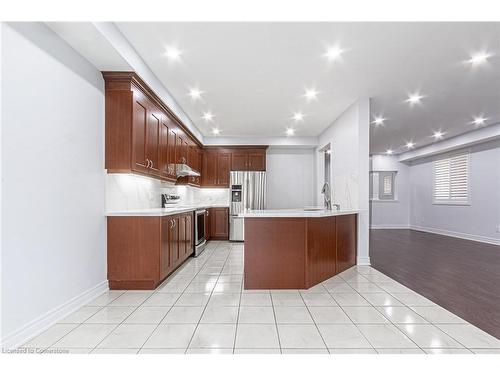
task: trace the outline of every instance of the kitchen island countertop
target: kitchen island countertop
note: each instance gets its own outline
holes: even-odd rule
[[[311,217],[325,217],[345,215],[355,214],[360,212],[360,210],[309,210],[302,208],[295,209],[284,209],[256,210],[246,211],[238,215],[241,217],[247,218],[274,217],[300,217],[304,218]]]

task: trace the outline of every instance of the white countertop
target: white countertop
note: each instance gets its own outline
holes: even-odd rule
[[[205,208],[229,207],[229,204],[206,204],[204,205],[189,205],[175,206],[164,208],[137,209],[129,210],[107,212],[106,215],[107,217],[114,216],[167,216],[186,212],[193,211],[200,209]]]
[[[247,211],[238,215],[241,217],[249,218],[272,217],[326,217],[344,215],[355,214],[359,213],[359,210],[322,210],[316,211],[310,210],[306,210],[302,208],[295,209],[287,209],[265,210],[257,210]]]

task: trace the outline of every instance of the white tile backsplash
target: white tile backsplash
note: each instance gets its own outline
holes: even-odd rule
[[[190,186],[178,186],[170,182],[164,182],[151,178],[130,174],[106,174],[106,212],[135,209],[154,208],[161,207],[161,193],[176,194],[181,196],[181,200],[180,204],[187,205],[207,204],[208,205],[229,205],[229,189],[209,188],[198,188]]]

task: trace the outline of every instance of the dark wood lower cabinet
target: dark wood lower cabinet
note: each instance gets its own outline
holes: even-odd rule
[[[337,262],[336,272],[339,273],[355,265],[356,261],[357,235],[357,215],[343,215],[336,217],[336,232]]]
[[[266,218],[245,218],[244,266],[244,279],[245,289],[307,289],[355,265],[357,244],[356,240],[357,232],[357,214],[315,218]]]
[[[170,274],[186,260],[193,252],[193,211],[176,215],[159,217],[107,217],[107,243],[108,277],[110,289],[154,289]]]
[[[217,240],[229,240],[229,208],[225,207],[216,207],[214,208],[209,208],[210,232],[210,239]]]
[[[207,209],[205,215],[205,238],[207,241],[211,239],[211,232],[210,219],[211,221],[210,213],[210,209]]]

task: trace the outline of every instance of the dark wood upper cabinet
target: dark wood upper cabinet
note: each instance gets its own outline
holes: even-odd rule
[[[264,149],[263,152],[250,152],[248,155],[248,170],[251,171],[265,171],[266,169],[266,153]]]
[[[229,153],[217,153],[217,165],[216,169],[217,173],[216,185],[219,187],[229,187],[230,170],[230,166],[231,156]]]
[[[216,186],[216,163],[217,153],[213,152],[204,152],[202,160],[203,160],[202,167],[202,186],[207,187],[211,187]]]
[[[266,146],[242,146],[204,147],[192,134],[177,117],[134,72],[102,72],[105,83],[105,167],[109,173],[136,173],[174,182],[196,186],[225,188],[229,187],[230,171],[261,171],[266,169]],[[202,174],[201,178],[193,176],[177,178],[175,165],[185,163]]]
[[[109,173],[136,173],[146,175],[165,180],[177,181],[174,165],[178,163],[187,163],[188,157],[188,145],[193,144],[199,147],[203,146],[189,131],[176,116],[147,86],[134,72],[103,72],[105,83],[105,166]]]
[[[175,165],[175,155],[176,139],[175,126],[173,121],[165,114],[162,117],[162,131],[161,142],[160,159],[162,164],[161,168],[162,178],[170,180],[176,180]]]
[[[244,149],[234,149],[231,154],[231,171],[266,171],[266,148],[250,149],[242,148]]]
[[[133,120],[132,125],[133,131],[132,144],[132,157],[133,161],[132,170],[143,173],[147,173],[148,164],[146,154],[146,134],[148,126],[147,103],[143,95],[135,94],[134,96],[133,111]]]
[[[210,235],[211,239],[220,240],[229,240],[229,210],[226,206],[225,208],[209,208],[210,231]]]
[[[161,112],[152,105],[151,104],[148,113],[148,119],[146,135],[146,160],[149,164],[148,165],[148,172],[153,175],[160,176],[160,144],[161,122]]]
[[[246,171],[247,169],[248,160],[248,156],[246,152],[239,152],[237,151],[232,153],[231,158],[231,170],[234,171]]]

